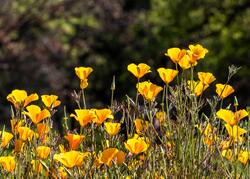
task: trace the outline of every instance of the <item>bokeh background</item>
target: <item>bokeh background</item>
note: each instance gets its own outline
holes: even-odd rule
[[[110,86],[114,74],[116,78],[116,87],[115,96],[116,100],[123,100],[126,93],[131,96],[135,95],[135,86],[136,80],[127,71],[127,65],[133,62],[137,63],[142,62],[148,63],[155,71],[147,76],[156,83],[161,84],[161,80],[157,77],[156,68],[164,66],[173,67],[172,63],[163,55],[167,48],[174,47],[187,48],[190,43],[200,43],[210,50],[205,59],[201,60],[195,71],[210,71],[217,77],[217,82],[225,82],[229,64],[243,67],[230,83],[237,89],[236,94],[241,106],[244,107],[250,104],[250,0],[137,0],[12,0],[0,0],[0,102],[1,121],[10,120],[10,106],[5,97],[14,89],[26,89],[29,93],[36,92],[40,94],[57,94],[67,107],[67,111],[72,112],[76,106],[71,96],[72,91],[79,88],[79,82],[74,72],[74,66],[91,66],[94,70],[89,79],[89,86],[86,91],[88,107],[108,106],[110,102]],[[61,106],[59,114],[64,110]]]

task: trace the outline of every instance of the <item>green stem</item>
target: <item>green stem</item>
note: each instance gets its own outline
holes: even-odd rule
[[[136,98],[135,102],[136,108],[138,105],[138,98],[139,94],[138,90],[139,86],[139,79],[138,77],[136,88],[137,86],[136,92],[137,90],[136,94]]]
[[[86,105],[85,94],[84,89],[82,89],[82,97],[84,109],[86,109]]]

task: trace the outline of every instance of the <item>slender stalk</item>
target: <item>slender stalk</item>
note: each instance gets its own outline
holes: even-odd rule
[[[169,91],[168,93],[169,86],[170,85],[166,83],[165,93],[166,99],[166,107],[167,117],[169,130],[170,134],[172,132],[172,128],[170,118],[169,104],[168,99],[168,97],[169,93],[168,95]]]
[[[82,97],[84,109],[86,109],[86,105],[85,94],[84,89],[82,89]]]
[[[111,86],[111,109],[113,109],[114,93],[115,89],[115,76],[113,76],[113,80]]]
[[[136,89],[137,93],[136,91],[136,95],[135,104],[137,108],[138,105],[138,98],[139,94],[138,89]],[[136,87],[139,88],[139,79],[138,77]]]
[[[163,90],[162,100],[161,105],[162,111],[164,111],[164,102],[166,94],[165,95],[166,85],[164,85]]]

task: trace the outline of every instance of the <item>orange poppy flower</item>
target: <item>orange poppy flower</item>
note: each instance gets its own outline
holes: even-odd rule
[[[27,127],[19,127],[18,130],[19,135],[20,139],[24,140],[22,141],[31,140],[34,134],[35,134],[34,131]]]
[[[205,85],[210,85],[212,82],[216,80],[216,79],[212,73],[204,72],[198,72],[198,77],[201,82]]]
[[[188,87],[190,90],[194,92],[196,96],[200,96],[209,86],[209,85],[204,84],[201,82],[193,81],[189,80],[188,82],[187,80]]]
[[[71,150],[71,151],[63,153],[57,154],[54,155],[53,159],[60,162],[61,163],[66,167],[68,168],[72,168],[76,166],[78,167],[82,166],[85,158],[89,156],[90,153],[88,152],[83,153],[78,151]]]
[[[167,53],[165,53],[165,56],[169,56],[171,60],[175,63],[178,63],[184,56],[185,58],[186,52],[186,50],[182,49],[180,49],[175,47],[173,48],[169,48],[167,51]]]
[[[216,84],[216,92],[218,96],[222,99],[226,98],[228,96],[234,92],[234,90],[232,86],[223,84]]]
[[[208,53],[208,50],[201,45],[199,44],[195,45],[189,45],[189,50],[187,52],[190,58],[190,63],[193,64],[197,62],[199,60],[205,57],[206,53]]]
[[[220,109],[216,114],[218,118],[222,119],[227,123],[232,126],[235,125],[237,125],[238,122],[245,117],[249,116],[248,115],[248,112],[245,110],[239,110],[235,112],[235,113],[230,110],[224,109]]]
[[[99,159],[99,165],[101,164],[105,164],[110,167],[112,166],[112,162],[115,162],[117,164],[122,164],[125,160],[125,156],[126,154],[124,152],[120,151],[116,148],[109,148],[107,149],[106,149],[100,154]]]
[[[54,108],[60,105],[62,103],[60,102],[62,101],[58,100],[58,96],[54,95],[42,95],[41,98],[44,105],[48,108]]]
[[[91,109],[94,111],[95,117],[93,120],[94,123],[98,124],[102,124],[105,120],[109,118],[109,119],[113,119],[114,118],[112,114],[112,111],[109,109],[103,108],[105,109]]]
[[[49,126],[48,125],[43,123],[39,123],[38,125],[37,123],[37,130],[39,137],[41,137],[48,133],[50,130]]]
[[[76,150],[80,147],[79,146],[81,143],[85,138],[85,137],[86,136],[82,135],[71,134],[70,133],[65,136],[64,137],[69,143],[70,149],[72,150]]]
[[[117,134],[119,132],[121,125],[120,123],[106,122],[104,123],[106,132],[110,135],[113,136]]]
[[[137,89],[139,93],[140,94],[148,101],[154,101],[159,92],[163,90],[163,88],[154,84],[149,81],[143,81],[145,82],[141,82],[137,84]]]
[[[177,76],[178,72],[177,70],[162,68],[158,68],[157,70],[161,79],[165,82],[164,83],[168,84],[173,81],[173,79]]]
[[[240,127],[236,125],[232,126],[228,124],[225,124],[225,126],[230,138],[231,139],[236,142],[238,141],[240,142],[244,141],[244,137],[243,139],[242,135],[248,132],[245,130],[246,129],[240,128]]]
[[[42,121],[42,120],[51,116],[50,112],[46,109],[41,110],[41,108],[39,106],[35,105],[31,105],[27,107],[26,106],[27,111],[24,111],[23,114],[24,114],[30,118],[34,124],[37,124]]]
[[[50,147],[44,146],[40,146],[36,148],[37,156],[42,159],[46,159],[49,155],[50,153]]]
[[[166,120],[167,116],[165,112],[163,111],[160,111],[156,112],[156,116],[155,114],[157,121],[158,119],[160,123],[162,123]]]
[[[144,63],[141,63],[137,65],[133,63],[132,63],[127,66],[127,70],[133,74],[133,75],[139,79],[143,77],[146,74],[151,72],[150,68],[151,67]]]
[[[38,100],[39,98],[37,94],[35,93],[28,96],[26,91],[25,90],[21,90],[15,89],[17,90],[13,90],[7,97],[7,100],[11,102],[15,107],[15,108],[19,109],[25,107],[30,103],[33,101]]]
[[[249,152],[245,150],[240,150],[238,154],[238,160],[243,164],[247,164],[247,163],[249,159]]]
[[[16,163],[15,161],[15,157],[11,156],[4,156],[0,157],[0,163],[7,172],[11,173],[15,168]]]
[[[5,131],[4,132],[0,131],[1,141],[1,147],[5,148],[13,137],[14,137],[13,134],[10,133]]]
[[[23,146],[23,140],[19,139],[16,139],[14,145],[14,152],[18,153],[22,150]]]
[[[80,80],[80,87],[81,89],[85,89],[88,85],[88,77],[93,70],[91,67],[75,67],[75,72],[76,74]]]
[[[10,120],[11,124],[12,133],[16,134],[18,132],[18,128],[22,126],[24,124],[24,120],[12,119]]]
[[[41,160],[32,160],[31,162],[33,170],[39,173],[41,173],[43,168],[43,166],[40,161]]]
[[[136,129],[136,133],[139,134],[146,132],[146,130],[147,130],[149,125],[148,121],[143,121],[145,120],[139,119],[138,118],[134,120],[135,127]]]
[[[133,138],[126,140],[128,141],[123,144],[125,144],[125,148],[131,152],[132,153],[137,155],[138,154],[146,151],[147,150],[149,146],[142,138],[138,137],[137,138]]]
[[[191,63],[190,61],[190,57],[187,55],[185,55],[178,63],[180,67],[184,70],[186,70],[197,65],[198,63],[197,62]]]
[[[76,119],[78,121],[81,126],[82,127],[86,126],[88,123],[92,122],[92,121],[95,117],[95,115],[93,111],[92,110],[84,109],[76,109],[75,111],[76,115],[74,114],[70,114],[70,117],[72,117]]]

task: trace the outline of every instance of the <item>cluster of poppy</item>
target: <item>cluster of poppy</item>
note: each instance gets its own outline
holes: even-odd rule
[[[75,72],[80,80],[80,86],[84,107],[82,107],[78,101],[78,107],[69,117],[79,123],[80,128],[80,132],[66,130],[63,141],[58,146],[54,146],[55,138],[57,131],[52,131],[52,117],[61,102],[56,95],[41,95],[42,108],[38,105],[30,104],[40,99],[36,93],[29,95],[23,90],[14,90],[7,96],[7,100],[13,104],[13,119],[11,119],[11,132],[0,131],[1,141],[1,148],[4,150],[10,149],[13,143],[13,149],[10,155],[0,156],[0,163],[7,172],[16,174],[19,170],[15,163],[23,159],[28,160],[34,171],[42,175],[63,178],[67,178],[75,168],[82,169],[85,167],[100,169],[104,166],[109,167],[125,164],[127,160],[129,170],[138,161],[145,161],[145,155],[151,146],[153,147],[149,138],[151,129],[155,130],[153,121],[146,120],[141,116],[133,116],[132,119],[135,130],[128,135],[128,139],[122,141],[119,135],[122,122],[114,119],[114,111],[108,108],[96,109],[88,109],[85,102],[84,89],[88,87],[88,77],[94,70],[90,67],[76,67]],[[161,79],[165,84],[164,88],[149,81],[140,81],[144,76],[152,71],[150,66],[144,63],[136,64],[132,63],[127,66],[127,70],[133,74],[137,79],[136,87],[138,94],[142,96],[145,101],[149,103],[153,102],[162,90],[169,88],[170,83],[179,75],[178,64],[184,71],[190,68],[192,69],[197,65],[199,60],[205,57],[208,50],[200,45],[190,45],[188,50],[176,48],[172,48],[168,49],[166,54],[176,66],[176,69],[172,69],[160,67],[157,71]],[[210,123],[206,124],[206,128],[199,127],[204,142],[211,150],[219,140],[221,144],[221,155],[232,161],[237,157],[240,162],[244,164],[248,162],[249,153],[246,149],[243,136],[247,131],[237,125],[240,120],[248,115],[247,110],[238,110],[235,113],[227,109],[220,109],[216,114],[218,118],[226,122],[225,127],[229,136],[227,140],[221,141],[217,136],[216,128]],[[195,81],[192,75],[190,80],[183,80],[187,90],[195,96],[201,96],[203,93],[216,79],[212,73],[206,72],[198,72],[198,77],[199,81]],[[216,84],[216,91],[218,99],[222,100],[234,92],[233,87],[228,84]],[[164,110],[165,109],[157,110],[152,114],[157,119],[161,126],[167,119],[171,120]],[[172,133],[165,131],[166,135],[166,145],[169,151],[167,156],[171,158],[172,155],[171,150],[175,145],[171,138]],[[107,143],[96,147],[97,140],[101,140]],[[100,136],[107,136],[109,137],[99,139]],[[89,146],[85,141],[91,142]],[[238,150],[234,149],[236,144]],[[86,173],[82,171],[83,176]],[[92,141],[88,141],[90,137]],[[130,162],[136,160],[136,162]]]

